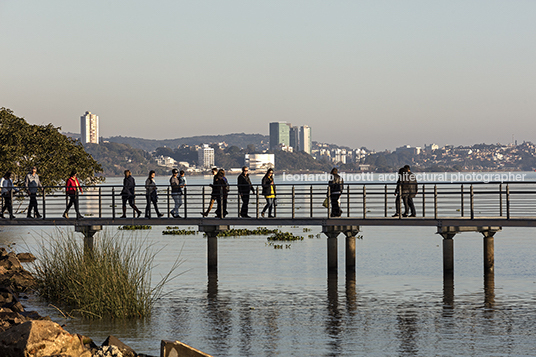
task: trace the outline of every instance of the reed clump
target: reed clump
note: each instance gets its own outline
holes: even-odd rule
[[[175,272],[181,262],[178,258],[168,272],[157,284],[151,286],[151,274],[155,258],[158,252],[148,240],[131,232],[128,238],[121,234],[112,234],[106,230],[98,234],[92,250],[84,249],[83,240],[71,233],[58,230],[56,234],[44,238],[37,253],[38,259],[34,262],[33,273],[37,281],[37,292],[43,299],[59,305],[75,314],[88,318],[141,318],[149,316],[156,301],[163,296],[163,288],[166,283],[178,276]]]

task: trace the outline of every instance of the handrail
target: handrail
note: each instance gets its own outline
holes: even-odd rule
[[[455,182],[419,183],[418,192],[413,200],[417,210],[417,217],[425,218],[427,213],[432,212],[434,220],[443,217],[460,217],[471,219],[486,217],[496,217],[506,219],[514,217],[536,217],[536,182],[465,182],[461,183]],[[345,183],[339,198],[339,206],[342,211],[342,217],[363,219],[383,217],[390,217],[396,210],[395,182],[372,182],[360,183]],[[331,199],[328,199],[328,208],[322,207],[322,202],[330,195],[328,185],[320,182],[294,182],[278,184],[276,216],[290,219],[330,217],[333,212]],[[86,216],[117,219],[122,205],[121,185],[83,186],[84,194],[79,195],[81,213]],[[184,190],[183,203],[180,209],[181,217],[199,217],[199,213],[206,210],[212,195],[212,190],[208,185],[198,184],[189,184]],[[61,217],[66,205],[66,197],[63,186],[48,186],[39,190],[39,211],[45,219],[57,219]],[[175,206],[168,185],[157,185],[158,203],[161,212],[170,217],[169,210]],[[263,187],[254,183],[255,193],[250,195],[249,204],[250,216],[259,218],[265,203],[261,193]],[[236,184],[231,184],[227,198],[229,217],[238,217],[242,203]],[[14,214],[22,214],[26,212],[29,199],[22,188],[17,194],[12,191]],[[135,197],[138,208],[143,211],[146,204],[144,185],[138,185]],[[131,210],[127,203],[129,215]]]

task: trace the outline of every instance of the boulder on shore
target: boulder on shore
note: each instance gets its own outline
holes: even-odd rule
[[[63,355],[75,357],[91,357],[91,352],[86,349],[77,335],[68,333],[58,324],[51,321],[41,320],[35,321],[28,321],[18,325],[14,326],[0,334],[0,355],[14,357],[41,357],[59,355]]]

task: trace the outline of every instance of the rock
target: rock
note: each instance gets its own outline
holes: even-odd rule
[[[60,356],[85,357],[91,357],[91,353],[83,347],[82,341],[75,335],[71,335],[57,324],[51,321],[41,320],[36,321],[28,321],[10,328],[0,334],[0,355],[14,357],[39,357],[59,355]]]
[[[16,292],[21,292],[31,290],[35,285],[35,280],[33,276],[28,271],[22,270],[16,271],[10,271],[5,274],[0,275],[0,286],[9,287]]]
[[[22,269],[22,266],[17,258],[14,253],[10,253],[6,256],[4,256],[0,258],[0,265],[8,270],[18,270]]]
[[[127,357],[136,357],[137,355],[135,351],[124,343],[114,336],[111,335],[107,337],[107,338],[102,345],[103,346],[115,346],[119,348],[122,353],[122,356]]]
[[[110,346],[101,346],[93,355],[93,357],[125,357],[125,356],[117,346],[112,345]]]
[[[32,262],[36,260],[36,257],[31,253],[18,253],[16,256],[19,261],[22,262]]]

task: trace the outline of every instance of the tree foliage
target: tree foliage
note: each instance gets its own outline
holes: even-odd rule
[[[77,170],[79,180],[82,185],[93,185],[105,179],[95,174],[102,172],[102,166],[88,154],[80,142],[67,137],[60,133],[60,128],[51,124],[43,125],[33,125],[28,123],[22,118],[16,117],[10,109],[2,107],[0,111],[0,171],[1,175],[8,171],[12,171],[15,184],[21,184],[32,165],[37,167],[42,186],[63,186],[70,173],[73,169]]]

